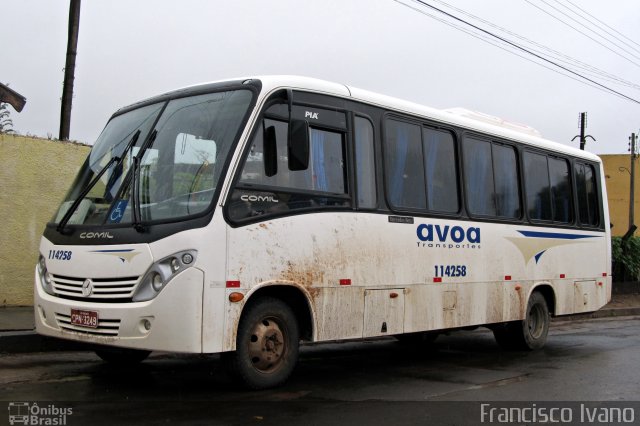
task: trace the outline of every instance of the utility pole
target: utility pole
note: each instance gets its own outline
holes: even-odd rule
[[[81,0],[70,0],[69,18],[68,27],[68,38],[66,59],[64,77],[61,111],[59,138],[61,140],[68,140],[69,138],[74,79],[78,37],[79,30],[80,10]]]
[[[630,164],[630,193],[629,216],[629,230],[634,226],[634,212],[635,202],[634,198],[635,192],[635,161],[638,156],[637,143],[637,136],[633,132],[629,138]]]
[[[576,139],[576,138],[580,138],[580,149],[583,150],[585,146],[587,137],[592,139],[593,141],[597,141],[596,140],[593,136],[589,135],[585,135],[585,130],[587,126],[587,114],[586,112],[582,112],[581,114],[580,112],[580,134],[575,136],[572,139],[572,141]]]

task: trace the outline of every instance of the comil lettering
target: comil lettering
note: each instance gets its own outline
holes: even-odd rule
[[[316,112],[305,111],[305,118],[318,119],[319,119],[318,113]]]
[[[249,195],[243,195],[240,197],[242,201],[257,202],[269,202],[278,203],[279,201],[273,196],[250,195]]]
[[[455,243],[459,243],[468,242],[474,244],[479,244],[481,239],[480,232],[480,228],[474,227],[470,227],[465,230],[462,226],[455,226],[451,227],[448,225],[443,226],[430,224],[422,224],[417,226],[417,236],[420,241],[425,242],[429,242],[438,241],[443,243],[448,241],[449,238]]]
[[[110,239],[115,238],[108,232],[84,232],[80,234],[80,238],[83,239],[105,238]]]

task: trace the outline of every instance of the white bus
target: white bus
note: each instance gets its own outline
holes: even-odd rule
[[[594,311],[610,301],[611,281],[609,220],[602,165],[598,156],[544,140],[530,128],[459,110],[441,111],[338,84],[301,77],[272,76],[211,83],[174,91],[118,110],[106,125],[60,207],[44,231],[35,278],[36,331],[44,335],[102,345],[96,352],[106,361],[139,362],[153,350],[189,353],[220,353],[238,378],[251,388],[262,388],[283,383],[295,367],[300,341],[317,342],[384,336],[430,338],[443,330],[484,325],[491,328],[502,346],[534,350],[545,345],[550,317]]]

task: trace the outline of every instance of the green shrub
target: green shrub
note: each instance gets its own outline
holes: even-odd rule
[[[633,237],[624,242],[621,237],[612,237],[612,249],[613,277],[614,281],[636,281],[640,280],[640,237]]]

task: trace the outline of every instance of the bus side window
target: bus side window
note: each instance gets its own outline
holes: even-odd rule
[[[523,156],[524,160],[525,191],[526,193],[527,207],[530,218],[534,220],[544,220],[549,221],[553,219],[551,198],[550,195],[550,186],[547,161],[547,157],[543,154],[539,154],[526,151]]]
[[[576,162],[575,169],[579,217],[580,224],[590,226],[598,226],[599,222],[599,210],[595,174],[593,166],[579,163]]]
[[[376,194],[376,186],[374,152],[374,144],[373,127],[370,120],[356,116],[355,122],[356,179],[357,183],[358,208],[375,208],[377,203]]]
[[[569,223],[573,221],[573,207],[571,201],[572,197],[571,190],[570,170],[568,162],[564,159],[549,157],[548,161],[549,169],[551,196],[553,207],[553,220],[557,222]]]
[[[521,215],[517,160],[515,149],[511,146],[493,141],[488,141],[467,137],[464,141],[464,150],[465,182],[467,190],[467,201],[470,213],[476,215],[492,216],[501,218],[516,219]]]
[[[428,128],[423,128],[424,160],[426,175],[426,184],[427,208],[431,211],[447,213],[457,213],[459,209],[457,163],[456,159],[455,144],[453,136],[450,132]]]
[[[464,139],[463,147],[464,151],[464,168],[465,182],[469,212],[475,215],[492,216],[496,216],[496,212],[492,153],[491,142],[468,137]]]
[[[542,220],[563,223],[571,223],[573,219],[572,189],[568,162],[564,159],[526,151],[524,155],[524,172],[527,206],[530,218],[534,220]]]
[[[236,186],[229,204],[229,213],[232,220],[240,220],[270,214],[276,214],[293,210],[310,209],[329,207],[349,207],[351,203],[347,194],[345,148],[345,139],[343,133],[313,127],[309,129],[310,143],[310,157],[309,166],[304,170],[290,170],[287,155],[287,121],[267,118],[256,133],[248,155],[243,166],[240,179]],[[266,176],[264,164],[264,129],[274,126],[276,137],[277,161],[276,173],[271,176]]]
[[[494,143],[492,145],[494,174],[495,180],[495,196],[497,216],[516,219],[521,217],[520,195],[517,160],[515,149],[511,146]]]
[[[385,152],[387,172],[386,176],[387,192],[391,206],[396,208],[421,209],[426,209],[425,171],[424,173],[422,138],[420,126],[389,119],[386,124]]]

